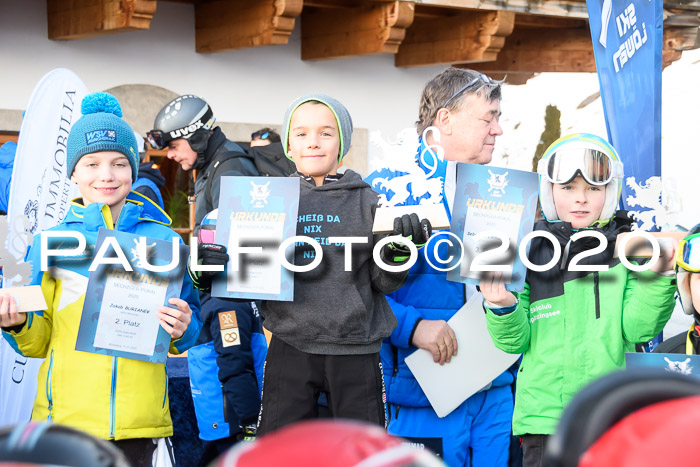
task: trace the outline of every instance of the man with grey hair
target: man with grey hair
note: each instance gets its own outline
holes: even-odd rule
[[[437,264],[435,257],[447,258],[446,244],[433,251],[427,251],[410,270],[409,278],[404,287],[387,297],[398,321],[398,326],[382,346],[381,355],[386,383],[389,422],[388,431],[430,448],[443,457],[448,465],[498,466],[507,464],[511,433],[513,402],[511,386],[515,376],[509,370],[500,375],[485,389],[475,394],[444,418],[438,417],[404,361],[417,347],[430,351],[436,364],[448,364],[458,349],[454,332],[446,322],[466,303],[470,291],[463,283],[447,281],[445,272],[433,268],[430,264]],[[500,116],[501,83],[472,70],[448,68],[428,82],[423,91],[416,126],[421,140],[415,159],[428,178],[442,179],[442,201],[450,217],[455,193],[457,162],[488,164],[491,160],[496,137],[503,133],[498,121]],[[419,204],[422,198],[432,195],[413,192],[413,183],[405,187],[410,194],[404,204]],[[438,155],[444,150],[444,160]]]

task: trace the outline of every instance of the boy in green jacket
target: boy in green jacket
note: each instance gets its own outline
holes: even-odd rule
[[[560,247],[563,260],[554,261],[554,266],[544,271],[529,270],[524,290],[520,295],[507,292],[501,275],[481,282],[488,328],[495,346],[509,353],[524,353],[518,374],[512,432],[522,438],[524,466],[540,466],[548,435],[553,433],[564,408],[581,388],[605,374],[625,367],[624,353],[635,351],[635,343],[648,341],[662,330],[674,308],[675,279],[673,273],[673,251],[669,251],[646,270],[634,273],[613,256],[617,234],[631,231],[632,221],[626,212],[616,210],[620,195],[620,181],[623,175],[622,164],[614,148],[596,135],[574,134],[559,139],[548,148],[538,166],[540,177],[540,201],[545,219],[536,224],[535,229],[546,232],[547,236],[533,238],[528,259],[535,265],[545,265],[556,255],[554,242]],[[576,232],[585,232],[591,235],[571,241]]]

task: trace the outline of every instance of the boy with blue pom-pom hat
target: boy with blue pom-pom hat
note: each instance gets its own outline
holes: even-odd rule
[[[151,466],[160,450],[171,451],[169,439],[173,432],[168,402],[167,375],[162,364],[76,351],[75,346],[89,276],[90,254],[84,260],[66,261],[58,256],[45,272],[40,267],[41,240],[38,234],[29,255],[33,268],[31,285],[41,285],[48,307],[33,313],[17,313],[15,300],[7,296],[0,297],[0,324],[5,338],[21,355],[46,359],[40,368],[38,390],[32,414],[34,420],[47,419],[60,424],[71,426],[101,438],[113,441],[127,456],[134,466]],[[139,160],[134,132],[121,118],[121,109],[117,99],[106,93],[92,93],[82,101],[82,117],[73,125],[67,141],[67,174],[78,187],[82,196],[72,201],[70,209],[62,223],[49,230],[78,232],[86,238],[86,252],[94,251],[98,230],[106,228],[169,241],[178,235],[169,228],[171,219],[150,200],[130,190],[137,173]],[[180,298],[171,298],[168,306],[161,306],[156,312],[162,326],[172,337],[169,353],[180,354],[194,344],[200,331],[199,301],[189,277],[185,275]]]

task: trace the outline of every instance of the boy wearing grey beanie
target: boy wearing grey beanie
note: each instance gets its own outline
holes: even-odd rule
[[[273,332],[265,366],[262,403],[258,425],[259,434],[267,433],[297,421],[318,416],[317,400],[321,392],[326,393],[332,417],[362,420],[385,426],[384,388],[379,352],[383,339],[391,334],[396,325],[396,320],[383,294],[398,290],[406,280],[408,271],[388,272],[377,265],[372,258],[373,246],[380,238],[372,234],[372,226],[379,196],[352,169],[338,175],[338,166],[350,148],[353,126],[349,111],[337,100],[323,94],[311,94],[295,99],[285,114],[282,142],[287,156],[295,162],[300,183],[299,215],[296,235],[307,235],[311,231],[324,252],[319,266],[307,272],[295,274],[293,302],[267,301],[261,306],[266,328]],[[430,234],[429,221],[422,221],[415,214],[395,219],[394,234],[407,237],[417,244],[424,244]],[[380,255],[386,264],[403,264],[409,259],[404,250],[390,244],[381,249]],[[329,238],[338,236],[362,238],[366,243],[353,243],[351,266],[345,270],[345,245],[330,243]],[[303,243],[295,247],[294,265],[301,266],[311,263],[316,255],[311,245]]]

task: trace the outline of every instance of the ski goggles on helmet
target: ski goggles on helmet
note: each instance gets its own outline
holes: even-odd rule
[[[700,232],[689,236],[679,242],[677,249],[676,265],[690,272],[700,272]]]
[[[607,153],[589,148],[563,148],[553,153],[550,157],[538,161],[538,174],[546,177],[552,184],[569,184],[579,173],[589,184],[600,186],[608,184],[614,178],[621,178],[623,174],[623,166],[622,162],[615,160]]]
[[[163,150],[167,145],[167,141],[164,132],[160,130],[151,130],[146,134],[148,142],[154,149],[159,150]]]

